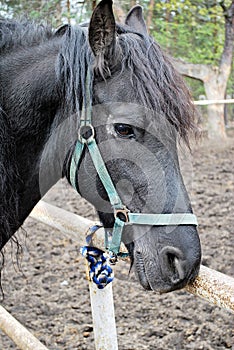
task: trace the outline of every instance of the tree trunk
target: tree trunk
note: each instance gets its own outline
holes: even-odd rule
[[[70,0],[67,0],[67,15],[68,23],[70,24],[71,17],[70,4]]]
[[[228,79],[228,75],[222,70],[212,67],[209,67],[209,74],[204,77],[203,81],[206,95],[208,100],[216,100],[225,99],[226,88]],[[207,106],[208,118],[208,134],[209,138],[213,139],[218,137],[219,138],[226,139],[226,134],[224,114],[224,104],[212,104]]]
[[[187,63],[181,60],[174,60],[174,64],[177,69],[182,75],[194,78],[195,79],[203,81],[206,95],[208,100],[219,100],[225,98],[225,94],[227,81],[222,79],[219,73],[218,69],[207,65],[199,64],[195,64]],[[224,106],[221,104],[212,104],[207,106],[208,114],[208,137],[212,139],[216,137],[222,138],[222,139],[226,138],[225,126],[224,117]]]
[[[219,5],[223,8],[225,21],[225,42],[223,52],[221,58],[219,67],[212,67],[207,65],[186,63],[180,60],[175,60],[174,63],[178,71],[183,75],[203,81],[206,95],[208,100],[214,100],[225,99],[226,87],[231,70],[234,45],[234,0],[231,4],[229,8],[226,8],[222,0]],[[217,104],[207,105],[208,111],[208,137],[212,139],[217,138],[225,139],[226,137],[224,114],[224,105]]]
[[[209,138],[214,139],[218,137],[224,139],[226,138],[225,122],[224,115],[224,105],[220,104],[212,104],[207,106],[208,116],[208,134]],[[206,94],[208,100],[214,100],[225,99],[225,93],[226,89],[227,81],[223,81],[218,83],[219,78],[219,74],[214,74],[206,81],[204,81],[204,85]]]
[[[150,32],[152,24],[153,14],[154,7],[155,3],[155,0],[150,0],[148,8],[148,12],[146,22],[147,27],[149,32]]]
[[[94,10],[97,4],[97,1],[96,0],[92,0],[92,10]]]

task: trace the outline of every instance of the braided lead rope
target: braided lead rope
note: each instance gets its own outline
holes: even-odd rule
[[[85,246],[80,249],[82,255],[87,259],[89,267],[89,276],[92,281],[97,285],[98,289],[102,289],[108,284],[112,282],[114,277],[113,271],[110,265],[110,258],[109,254],[99,249],[94,247]]]
[[[90,227],[87,234],[86,239],[88,246],[81,247],[80,252],[86,259],[88,263],[89,267],[89,278],[97,285],[98,289],[103,289],[105,286],[113,281],[114,275],[111,265],[115,264],[117,260],[115,256],[110,252],[106,252],[98,248],[90,246],[92,243],[93,237],[98,229],[103,227],[99,225],[95,225]]]

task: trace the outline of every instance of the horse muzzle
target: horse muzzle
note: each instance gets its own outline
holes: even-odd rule
[[[140,283],[144,289],[151,290],[160,293],[164,293],[183,288],[195,278],[199,271],[201,256],[200,242],[194,228],[187,228],[187,237],[184,237],[183,242],[185,244],[178,244],[178,243],[174,236],[174,241],[166,239],[162,240],[162,236],[158,232],[154,234],[155,240],[152,240],[152,232],[156,231],[153,227],[151,231],[133,243],[133,249],[130,249],[134,268]],[[183,236],[178,231],[182,230],[186,232],[186,227],[178,227],[176,230],[178,235]],[[158,231],[160,228],[156,229]]]

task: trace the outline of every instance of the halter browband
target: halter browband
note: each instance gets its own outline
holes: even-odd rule
[[[86,80],[86,100],[83,104],[78,139],[72,157],[70,167],[70,181],[73,187],[78,191],[76,184],[76,173],[85,145],[86,145],[90,153],[91,158],[101,181],[108,195],[114,213],[115,221],[113,229],[111,242],[106,238],[106,249],[111,252],[117,255],[119,252],[123,230],[124,226],[133,224],[142,225],[166,226],[171,225],[191,225],[198,226],[196,215],[189,213],[156,214],[131,213],[122,202],[118,194],[106,167],[96,142],[95,137],[95,131],[92,125],[92,105],[90,95],[90,85],[91,81],[90,72],[88,69]]]

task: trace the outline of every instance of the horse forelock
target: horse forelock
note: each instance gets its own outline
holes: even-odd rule
[[[138,34],[134,32],[130,32],[128,28],[124,31],[124,27],[120,27],[120,33],[118,41],[122,51],[122,72],[126,68],[130,69],[132,83],[137,95],[138,101],[146,107],[154,111],[154,115],[163,115],[176,129],[180,136],[189,147],[189,134],[197,134],[198,130],[197,125],[197,113],[189,90],[185,84],[183,79],[173,66],[169,57],[165,54],[157,43],[151,37]]]

